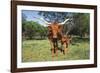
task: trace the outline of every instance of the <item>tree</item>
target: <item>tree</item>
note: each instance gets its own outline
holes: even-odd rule
[[[22,36],[27,37],[30,39],[32,39],[36,37],[37,39],[39,35],[40,37],[42,38],[40,39],[45,38],[47,31],[46,27],[45,27],[41,25],[37,22],[31,21],[26,21],[22,24],[24,24],[23,29],[25,30],[21,32],[25,35]]]
[[[27,18],[25,14],[23,12],[22,14],[22,32],[24,32],[25,31],[24,26],[25,28],[25,24],[27,20],[26,21]]]
[[[62,22],[66,19],[71,17],[71,13],[67,12],[59,12],[47,11],[40,11],[38,14],[44,17],[45,20],[49,22],[52,22],[56,20],[58,22]]]
[[[79,34],[77,35],[81,35],[79,36],[81,37],[85,36],[83,35],[87,33],[89,36],[89,23],[90,25],[89,21],[90,23],[89,19],[90,21],[90,15],[87,13],[76,13],[72,16],[75,16],[73,18],[74,22],[74,26],[75,26],[73,31],[77,31],[75,32]]]
[[[30,38],[28,39],[32,39],[33,36],[35,31],[34,30],[34,26],[32,21],[29,21],[25,22],[24,28],[26,30],[24,31],[26,36]]]

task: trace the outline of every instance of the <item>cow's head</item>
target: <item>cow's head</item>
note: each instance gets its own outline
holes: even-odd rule
[[[58,35],[61,33],[62,25],[60,25],[56,22],[53,23],[48,26],[49,33],[51,33],[52,38],[58,38]]]

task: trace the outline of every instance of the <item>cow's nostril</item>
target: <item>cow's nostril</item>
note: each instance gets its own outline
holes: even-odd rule
[[[57,35],[54,35],[53,38],[57,38]]]

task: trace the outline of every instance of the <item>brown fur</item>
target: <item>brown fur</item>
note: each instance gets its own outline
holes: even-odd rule
[[[52,54],[52,56],[57,55],[58,45],[58,40],[62,41],[61,42],[61,44],[63,47],[64,52],[62,53],[66,54],[68,51],[68,47],[70,43],[71,39],[71,36],[62,35],[61,31],[62,29],[62,25],[56,24],[58,23],[54,24],[55,23],[51,24],[48,26],[49,35],[48,33],[48,38],[50,42]]]
[[[71,44],[72,38],[70,35],[63,35],[61,41],[62,45],[64,49],[64,54],[68,53],[69,47],[68,49],[70,42]]]
[[[48,36],[48,40],[49,39],[52,51],[52,55],[53,57],[56,53],[57,56],[58,43],[58,39],[60,39],[59,35],[60,35],[61,26],[59,24],[55,23],[54,25],[54,23],[48,26],[49,33]]]

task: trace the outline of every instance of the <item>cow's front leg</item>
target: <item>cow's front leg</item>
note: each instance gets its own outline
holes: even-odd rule
[[[56,47],[55,48],[56,52],[56,56],[58,56],[58,41],[56,41]]]
[[[58,43],[57,38],[55,38],[53,43],[54,45],[54,52],[57,57],[58,54]]]
[[[49,39],[51,48],[52,57],[54,57],[55,49],[52,41],[50,40]]]

